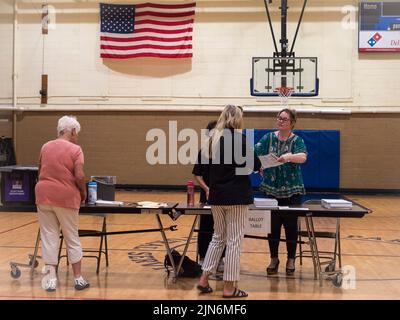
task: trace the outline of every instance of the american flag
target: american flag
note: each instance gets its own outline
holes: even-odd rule
[[[104,4],[100,3],[101,29],[100,46],[101,58],[110,58],[121,59],[141,57],[182,58],[189,58],[193,56],[192,43],[192,37],[195,9],[196,3],[180,4],[158,4],[148,3],[132,5]]]

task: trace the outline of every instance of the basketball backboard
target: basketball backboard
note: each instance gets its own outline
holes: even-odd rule
[[[317,57],[253,57],[252,68],[251,91],[251,95],[256,96],[279,96],[279,88],[288,87],[293,91],[292,96],[318,96]]]

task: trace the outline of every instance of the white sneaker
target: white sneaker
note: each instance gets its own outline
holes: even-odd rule
[[[75,289],[78,290],[83,290],[89,287],[90,285],[81,275],[80,277],[75,279]]]
[[[56,290],[57,286],[57,278],[52,278],[48,275],[47,275],[43,277],[42,282],[41,284],[43,289],[49,292],[53,292]]]

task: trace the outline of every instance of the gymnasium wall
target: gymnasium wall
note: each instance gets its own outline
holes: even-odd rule
[[[211,120],[217,117],[218,113],[198,113],[194,115],[186,112],[172,113],[116,112],[100,112],[96,114],[89,112],[75,112],[82,126],[80,137],[80,143],[85,153],[86,175],[117,175],[117,183],[124,184],[183,185],[191,176],[192,165],[173,164],[165,165],[149,165],[146,160],[146,151],[153,141],[146,141],[146,134],[150,129],[159,128],[165,131],[169,144],[169,120],[177,121],[177,131],[187,128],[193,128],[198,132]],[[341,130],[340,188],[375,189],[400,189],[400,171],[397,166],[400,161],[400,145],[397,140],[400,135],[400,114],[374,114],[336,115],[300,114],[296,129],[324,129]],[[40,112],[24,112],[17,116],[17,161],[21,164],[31,164],[36,162],[42,144],[55,137],[57,119],[64,113]],[[274,128],[276,114],[266,113],[247,113],[245,117],[245,128]],[[186,142],[178,142],[178,149],[182,145]]]
[[[182,185],[190,176],[191,166],[176,165],[150,166],[145,160],[146,149],[152,143],[144,141],[146,132],[154,128],[168,129],[168,120],[178,120],[178,128],[192,128],[199,130],[215,117],[224,104],[234,103],[265,111],[246,114],[246,128],[273,128],[275,114],[266,112],[265,108],[279,108],[279,98],[250,97],[251,57],[256,56],[271,56],[273,51],[263,0],[198,0],[193,37],[194,55],[192,59],[159,59],[103,60],[99,58],[99,18],[98,1],[53,0],[18,0],[15,66],[16,71],[15,94],[17,157],[20,164],[35,163],[42,144],[55,136],[55,127],[58,117],[65,114],[76,114],[83,127],[81,142],[85,152],[87,175],[117,175],[120,184],[143,184]],[[300,113],[299,129],[341,129],[341,188],[367,188],[400,189],[400,170],[396,169],[400,159],[399,144],[396,140],[400,132],[400,97],[394,93],[400,91],[400,60],[398,54],[386,53],[358,53],[357,0],[313,0],[308,3],[295,48],[296,56],[317,56],[319,60],[320,96],[311,98],[290,100],[290,106],[305,113]],[[13,103],[13,0],[1,0],[0,5],[0,36],[2,40],[0,64],[0,134],[12,136],[12,113]],[[290,39],[294,33],[303,1],[289,0],[288,34]],[[50,5],[50,31],[44,39],[41,33],[41,6],[45,1]],[[49,74],[49,104],[40,107],[41,73]],[[279,1],[273,0],[271,12],[277,37],[280,33]],[[353,114],[329,114],[339,109]],[[139,3],[133,0],[104,1],[126,3]],[[153,1],[165,3],[178,3],[182,1]]]
[[[198,0],[197,4],[193,37],[194,55],[192,59],[167,59],[141,58],[121,61],[99,58],[99,1],[51,0],[47,1],[39,0],[24,1],[19,0],[17,13],[16,56],[17,79],[16,86],[18,105],[25,108],[40,108],[39,90],[42,71],[49,76],[49,108],[88,108],[129,109],[146,106],[171,106],[203,108],[209,106],[219,106],[231,102],[262,107],[279,104],[279,99],[251,97],[249,86],[252,56],[271,56],[274,50],[266,16],[263,0]],[[295,48],[296,56],[317,56],[319,60],[320,93],[319,97],[294,100],[294,104],[303,108],[333,108],[344,107],[380,110],[399,107],[399,99],[392,94],[400,89],[398,78],[400,62],[396,53],[358,53],[357,14],[357,0],[316,0],[308,2]],[[0,8],[0,38],[6,43],[0,59],[0,80],[7,85],[0,88],[0,103],[11,105],[12,25],[13,0],[2,0]],[[303,1],[291,0],[289,6],[288,36],[292,40]],[[49,34],[43,38],[41,31],[41,7],[46,1],[49,5],[50,14]],[[279,0],[274,0],[270,7],[277,38],[280,34]],[[134,0],[114,0],[105,2],[126,3],[139,3]],[[182,1],[165,1],[161,3],[181,3]]]

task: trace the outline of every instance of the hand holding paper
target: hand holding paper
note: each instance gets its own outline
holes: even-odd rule
[[[269,168],[279,166],[283,164],[283,162],[279,162],[277,156],[271,153],[268,154],[263,156],[259,156],[259,158],[262,164],[263,168]]]

